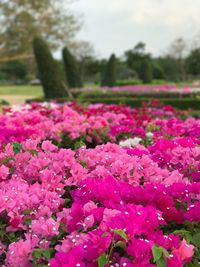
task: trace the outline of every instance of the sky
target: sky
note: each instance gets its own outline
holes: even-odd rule
[[[88,41],[93,44],[97,55],[101,57],[107,57],[113,52],[120,56],[127,50],[133,48],[140,40],[147,44],[147,51],[155,55],[158,55],[166,52],[169,47],[171,42],[179,37],[183,37],[189,43],[198,35],[200,35],[200,16],[199,12],[200,8],[200,0],[76,0],[71,6],[71,8],[77,15],[82,14],[84,23],[81,31],[77,34],[77,38],[81,40]]]

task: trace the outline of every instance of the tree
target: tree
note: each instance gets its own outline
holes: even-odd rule
[[[63,50],[63,59],[65,70],[66,77],[68,84],[70,88],[78,88],[82,87],[82,83],[80,75],[80,72],[78,67],[78,63],[67,47],[66,46]]]
[[[93,58],[89,59],[89,57],[85,63],[84,70],[84,81],[89,82],[87,83],[92,83],[99,84],[100,80],[101,80],[101,76],[105,69],[105,66],[107,62],[104,59],[100,60],[96,58]]]
[[[156,62],[153,62],[152,66],[153,68],[153,78],[156,79],[165,79],[165,75],[163,70],[160,64]]]
[[[138,76],[142,76],[140,74],[141,69],[141,65],[142,65],[144,60],[150,60],[151,56],[150,54],[145,52],[146,43],[140,42],[134,46],[134,48],[125,52],[125,60],[127,64],[128,67],[133,70],[137,72]]]
[[[25,81],[27,73],[26,65],[22,62],[24,61],[10,61],[3,64],[2,63],[1,70],[4,74],[6,78],[6,80],[11,80],[15,82],[17,81],[15,80],[20,80],[20,82],[21,82]]]
[[[71,45],[73,42],[74,35],[79,28],[79,24],[77,20],[66,6],[66,1],[60,0],[33,0],[35,1],[27,0],[0,0],[0,19],[1,23],[0,34],[0,55],[2,55],[1,60],[20,59],[30,58],[32,55],[32,42],[35,37],[40,36],[46,40],[52,49],[56,49],[66,44]]]
[[[80,41],[76,43],[76,44],[72,49],[73,54],[75,55],[79,63],[79,69],[82,82],[83,81],[85,81],[86,72],[87,64],[91,62],[92,61],[94,61],[95,57],[95,52],[92,44],[86,41]]]
[[[60,66],[53,58],[47,44],[46,43],[42,38],[36,37],[33,42],[33,48],[38,68],[39,74],[43,87],[45,98],[49,99],[54,98],[65,97],[67,93],[65,90],[64,81],[62,73],[61,69],[60,71]]]
[[[185,61],[185,57],[187,50],[187,46],[185,40],[183,38],[179,38],[175,40],[174,40],[171,45],[169,49],[168,55],[176,60],[178,65],[179,65],[182,80],[185,80],[186,78],[186,70]]]
[[[116,58],[114,54],[112,54],[108,62],[107,63],[104,74],[102,81],[102,86],[106,86],[111,87],[115,85],[116,81]]]
[[[186,60],[186,61],[188,68],[188,72],[193,75],[200,75],[200,48],[195,48],[197,49],[192,50],[188,56]]]
[[[140,77],[144,84],[145,83],[151,83],[152,81],[153,76],[152,71],[152,67],[150,61],[146,60],[144,60],[141,66],[141,75]]]

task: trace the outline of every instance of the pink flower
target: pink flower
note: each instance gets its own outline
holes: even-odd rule
[[[0,167],[0,181],[3,180],[7,179],[7,178],[9,174],[9,168],[4,165],[3,165],[1,166]]]
[[[184,238],[183,241],[181,243],[180,247],[174,252],[184,263],[188,261],[193,257],[194,251],[194,246],[192,245],[187,244],[186,240]]]
[[[46,220],[42,217],[41,217],[37,220],[33,220],[31,225],[32,231],[33,233],[37,235],[41,235],[43,237],[51,237],[59,234],[59,230],[58,232],[59,227],[59,223],[58,223],[51,218],[50,218]]]

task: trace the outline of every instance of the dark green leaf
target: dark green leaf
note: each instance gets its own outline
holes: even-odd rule
[[[52,251],[48,250],[44,250],[43,253],[44,257],[49,260],[51,257]]]
[[[15,155],[19,153],[21,151],[22,147],[23,146],[19,143],[15,142],[12,143],[13,147],[13,150]]]
[[[13,165],[12,167],[10,167],[9,171],[10,169],[10,173],[14,173],[15,169]]]
[[[193,235],[192,240],[192,242],[195,246],[200,247],[200,233],[196,233],[198,234]]]
[[[12,160],[14,161],[15,159],[12,157],[7,157],[1,161],[3,162],[1,163],[5,164]]]
[[[29,215],[31,212],[31,210],[27,209],[23,211],[22,214],[25,215]]]
[[[32,253],[34,258],[38,259],[42,256],[43,252],[43,250],[38,248],[32,251],[34,252]]]
[[[36,155],[37,157],[38,153],[36,150],[32,149],[28,151],[30,152],[32,156]]]
[[[119,247],[123,249],[124,251],[126,248],[126,244],[122,241],[118,241],[115,245],[115,247]]]
[[[80,164],[85,168],[87,168],[87,164],[84,160],[80,160]]]
[[[32,219],[30,218],[28,218],[24,220],[24,223],[28,225],[31,225],[32,221]]]

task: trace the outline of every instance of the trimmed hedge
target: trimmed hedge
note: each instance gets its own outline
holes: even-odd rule
[[[127,98],[107,98],[101,99],[103,98],[95,99],[91,99],[87,98],[89,99],[83,99],[85,100],[80,102],[95,103],[115,104],[124,104],[133,107],[141,107],[143,102],[149,102],[150,99],[144,98],[133,99]],[[165,105],[170,105],[178,109],[185,110],[190,109],[199,110],[200,108],[200,100],[196,99],[189,98],[179,99],[176,98],[172,99],[159,99],[159,101]]]
[[[62,52],[65,72],[66,78],[67,81],[70,88],[81,88],[83,85],[81,80],[81,76],[80,71],[78,67],[78,63],[74,56],[72,55],[67,47],[65,47]]]
[[[62,98],[58,98],[54,99],[46,98],[38,97],[40,98],[27,99],[25,102],[28,104],[32,102],[39,102],[37,103],[44,102],[49,102],[53,101],[59,103],[64,103],[74,101],[74,99],[70,99],[69,97]]]
[[[40,78],[43,88],[45,97],[50,98],[62,97],[66,97],[67,93],[65,89],[65,80],[63,76],[61,68],[58,62],[54,59],[48,46],[46,42],[42,38],[38,37],[35,37],[33,41],[33,49],[39,73]]]
[[[150,99],[146,98],[141,98],[133,99],[125,97],[121,98],[98,98],[76,99],[77,102],[82,103],[95,103],[116,104],[124,104],[128,106],[135,107],[141,107],[143,102],[149,102]],[[159,101],[165,105],[170,105],[178,109],[183,110],[191,109],[196,110],[200,110],[200,99],[196,99],[188,98],[180,99],[175,98],[171,99],[159,99]],[[33,99],[30,99],[25,102],[29,103],[33,101],[36,102],[51,101],[51,99],[37,98]],[[58,98],[53,100],[57,102],[60,103],[68,102],[73,100],[69,98]],[[151,100],[155,100],[157,99],[153,99]]]
[[[142,93],[144,92],[139,93],[126,91],[112,92],[114,91],[107,91],[95,90],[93,91],[80,93],[79,95],[77,94],[80,100],[81,99],[86,99],[90,98],[94,99],[105,98],[107,99],[112,98],[130,97],[135,98],[160,98],[181,98],[179,99],[186,98],[192,98],[197,96],[199,94],[195,93],[192,93],[182,94],[175,92],[150,92]]]

